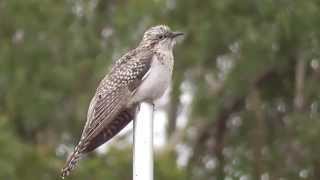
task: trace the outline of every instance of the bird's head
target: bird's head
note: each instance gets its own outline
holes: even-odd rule
[[[165,25],[159,25],[150,28],[144,33],[143,38],[141,42],[141,44],[147,45],[151,45],[152,44],[157,47],[162,48],[164,48],[170,50],[173,48],[176,43],[176,38],[180,36],[184,35],[184,33],[171,31],[169,27]]]

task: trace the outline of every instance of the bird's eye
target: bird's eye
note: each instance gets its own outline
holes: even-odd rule
[[[164,38],[164,35],[158,35],[160,36],[157,38],[162,39]]]

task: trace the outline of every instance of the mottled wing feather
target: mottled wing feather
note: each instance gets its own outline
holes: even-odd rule
[[[82,153],[91,151],[114,136],[132,120],[134,116],[135,104],[128,108],[128,102],[143,80],[150,68],[153,55],[153,52],[149,50],[135,49],[124,56],[115,64],[111,71],[101,82],[97,90],[95,95],[92,99],[88,110],[87,119],[80,141],[73,152],[69,157],[66,164],[61,173],[62,177],[64,177],[68,175],[76,165],[80,158]]]
[[[85,135],[83,136],[81,141],[84,141],[85,144],[91,141],[96,135],[100,133],[105,126],[109,123],[113,121],[112,120],[119,112],[123,107],[128,100],[130,93],[127,89],[121,89],[119,92],[97,101],[94,111],[94,118],[91,123],[84,132],[85,132]],[[100,106],[98,105],[103,104]]]
[[[97,135],[89,142],[84,150],[84,152],[89,152],[93,150],[109,140],[128,124],[134,117],[136,112],[137,106],[132,106],[134,107],[124,109],[119,113],[117,115],[111,123],[106,127],[104,127],[102,131]]]
[[[131,60],[126,54],[124,61],[123,59],[121,63],[118,63],[116,68],[113,68],[110,74],[106,76],[99,86],[91,106],[91,112],[89,106],[88,119],[88,123],[86,125],[81,139],[88,142],[100,133],[108,124],[112,122],[115,117],[123,108],[129,100],[131,96],[136,89],[140,84],[143,77],[147,73],[151,66],[152,54],[151,52],[141,52],[136,56],[131,56]],[[137,52],[133,53],[137,55]]]
[[[106,102],[106,104],[103,109],[102,111],[102,115],[96,116],[94,112],[96,106],[99,101],[95,96],[93,99],[89,107],[89,112],[91,107],[92,111],[92,114],[88,115],[89,116],[94,118],[91,122],[87,122],[81,138],[73,153],[70,155],[66,163],[66,164],[62,170],[61,175],[63,177],[68,176],[79,160],[83,152],[87,152],[88,146],[90,146],[91,141],[96,141],[94,137],[99,136],[100,133],[104,133],[103,132],[104,127],[108,121],[109,123],[111,118],[117,115],[116,114],[122,109],[121,105],[124,101],[123,99],[127,97],[129,93],[123,91],[126,89],[122,89],[124,90],[120,91],[111,97],[111,95],[108,101],[107,102],[105,98],[103,98]]]

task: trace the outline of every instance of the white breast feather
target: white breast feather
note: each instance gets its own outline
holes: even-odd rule
[[[146,75],[145,76],[142,83],[135,94],[133,98],[133,102],[149,101],[153,102],[155,100],[159,98],[163,95],[165,91],[168,87],[171,81],[172,76],[173,62],[173,58],[172,53],[170,54],[166,53],[164,55],[165,60],[159,61],[156,56],[153,57],[152,62],[150,69]]]

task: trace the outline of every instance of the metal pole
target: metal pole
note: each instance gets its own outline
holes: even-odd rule
[[[134,131],[133,152],[133,180],[153,180],[153,120],[154,106],[147,103],[142,103],[140,106],[140,110],[137,115],[134,121]]]

